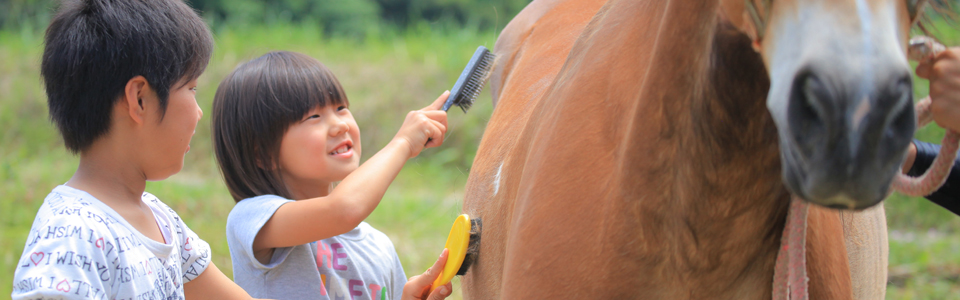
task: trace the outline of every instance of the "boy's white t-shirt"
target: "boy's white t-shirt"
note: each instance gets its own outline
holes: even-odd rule
[[[210,246],[186,226],[175,211],[151,194],[144,192],[141,199],[152,209],[166,243],[155,241],[140,233],[111,208],[84,191],[61,185],[47,195],[36,216],[14,275],[12,299],[184,299],[183,284],[195,278],[205,270],[210,261]]]

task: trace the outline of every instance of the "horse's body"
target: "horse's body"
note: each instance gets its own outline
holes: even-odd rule
[[[742,24],[725,19],[720,2],[708,1],[535,1],[505,28],[494,51],[498,56],[491,82],[496,109],[487,127],[468,181],[463,211],[484,221],[479,257],[462,281],[467,298],[494,299],[601,299],[624,298],[671,299],[770,299],[774,264],[790,196],[782,180],[777,128],[764,102],[771,84],[763,60],[751,46],[751,40],[738,29]],[[810,210],[807,241],[811,299],[847,299],[853,296],[840,212],[813,206]],[[854,273],[878,269],[873,259],[856,263]],[[857,229],[876,235],[876,226]]]

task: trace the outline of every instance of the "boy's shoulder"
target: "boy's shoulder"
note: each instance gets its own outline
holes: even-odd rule
[[[79,225],[85,225],[88,227],[96,227],[98,224],[107,227],[111,226],[118,222],[115,218],[103,210],[97,199],[84,192],[62,185],[53,189],[45,198],[43,203],[38,211],[34,222],[34,226],[50,223],[71,223]]]

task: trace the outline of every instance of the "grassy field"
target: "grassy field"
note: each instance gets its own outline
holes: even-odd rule
[[[200,79],[198,101],[208,115],[200,123],[183,171],[167,180],[149,183],[147,189],[158,196],[180,213],[191,227],[213,247],[215,263],[229,275],[232,271],[224,232],[226,216],[234,204],[222,182],[211,151],[209,115],[212,97],[219,81],[238,64],[272,50],[291,50],[308,54],[327,64],[343,83],[361,129],[367,157],[390,139],[407,111],[423,107],[444,90],[450,88],[477,45],[494,46],[494,32],[447,31],[418,28],[402,33],[385,32],[363,40],[322,38],[320,30],[279,25],[269,28],[250,28],[215,33],[216,49],[207,71]],[[42,36],[33,31],[15,32],[0,32],[0,212],[0,299],[10,294],[13,271],[22,251],[26,235],[43,198],[53,187],[66,181],[76,168],[77,158],[67,153],[47,117],[45,99],[38,73]],[[465,180],[486,121],[492,111],[488,97],[485,93],[467,115],[451,110],[447,143],[442,148],[429,150],[409,162],[368,222],[389,235],[395,244],[408,275],[418,274],[430,265],[442,248],[452,220],[459,213]],[[889,299],[937,299],[960,298],[960,219],[925,200],[894,195],[886,202],[891,242]],[[920,134],[923,139],[936,141],[943,131],[926,127]],[[917,85],[918,93],[925,93],[925,82]],[[456,283],[454,299],[460,299]]]

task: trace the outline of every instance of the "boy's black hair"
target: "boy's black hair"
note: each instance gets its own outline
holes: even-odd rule
[[[271,194],[293,199],[283,182],[278,168],[280,144],[287,129],[296,122],[301,121],[310,110],[318,106],[337,105],[349,106],[348,100],[339,81],[329,69],[317,60],[306,55],[293,52],[279,51],[265,54],[238,67],[221,82],[215,94],[212,112],[212,135],[216,157],[226,184],[235,201],[262,195]]]
[[[122,95],[129,80],[141,74],[158,96],[161,114],[165,113],[170,90],[197,78],[204,71],[214,46],[209,30],[194,10],[180,0],[75,0],[64,2],[46,32],[41,71],[47,94],[50,117],[59,129],[68,150],[77,153],[89,147],[98,138],[109,131],[112,109]]]

